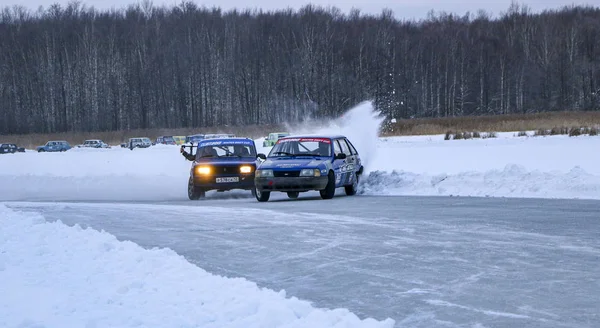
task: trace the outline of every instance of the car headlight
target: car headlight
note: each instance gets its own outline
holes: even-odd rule
[[[202,175],[209,175],[211,172],[211,168],[208,166],[199,166],[195,168],[197,174]]]
[[[252,171],[252,166],[246,165],[242,166],[240,166],[240,173],[251,173]]]
[[[320,175],[320,170],[318,169],[302,169],[300,173],[300,176],[307,177],[307,176],[314,177],[312,176],[319,177]]]
[[[273,170],[269,170],[271,169],[267,170],[257,170],[256,172],[256,176],[259,177],[273,177]]]

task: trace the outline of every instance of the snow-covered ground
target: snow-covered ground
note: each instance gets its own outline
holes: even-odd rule
[[[47,223],[41,215],[12,211],[0,203],[0,296],[0,326],[13,327],[71,326],[92,327],[353,327],[392,327],[393,320],[362,319],[345,309],[328,310],[315,308],[308,302],[286,297],[285,293],[258,288],[254,283],[234,277],[221,277],[210,274],[168,249],[144,249],[131,242],[121,242],[107,233],[67,226],[59,222]],[[562,136],[519,138],[512,133],[501,133],[498,138],[444,141],[441,135],[431,136],[379,138],[377,134],[381,120],[367,102],[350,111],[340,119],[318,127],[290,127],[294,134],[313,133],[343,134],[349,137],[361,154],[366,170],[359,187],[362,195],[401,195],[470,196],[600,199],[600,137],[581,136],[573,138]],[[30,152],[0,156],[0,201],[174,201],[187,199],[186,188],[190,165],[180,154],[177,146],[156,146],[146,149],[74,149],[64,153],[42,153]],[[227,192],[225,197],[250,198],[250,192]],[[259,152],[268,153],[259,138],[256,142]],[[437,300],[435,306],[451,306]],[[215,198],[215,193],[210,193],[208,199]]]
[[[580,136],[515,137],[515,133],[499,133],[499,138],[443,141],[443,135],[378,138],[377,134],[381,120],[366,102],[348,112],[343,118],[320,127],[289,127],[292,134],[317,133],[342,134],[349,137],[361,154],[366,170],[360,188],[362,194],[379,195],[498,196],[505,197],[582,198],[600,199],[600,137]],[[147,149],[74,149],[64,153],[42,153],[28,152],[24,154],[3,155],[0,159],[0,200],[170,200],[185,199],[190,163],[181,156],[176,146],[157,146]],[[262,146],[262,139],[256,139],[258,152],[269,153]]]
[[[394,320],[360,319],[346,309],[331,310],[314,308],[309,302],[286,296],[285,291],[277,292],[260,288],[255,284],[244,279],[215,276],[190,263],[170,249],[144,249],[130,241],[119,241],[108,233],[68,226],[60,222],[47,222],[40,215],[16,212],[0,204],[0,299],[0,327],[233,327],[393,327]]]
[[[600,153],[594,150],[600,149],[600,137],[592,136],[569,137],[565,136],[530,137],[516,137],[514,133],[500,133],[497,138],[445,141],[443,135],[429,136],[381,138],[378,147],[378,151],[369,169],[370,173],[362,183],[362,193],[380,195],[439,195],[546,198],[563,198],[600,199]]]

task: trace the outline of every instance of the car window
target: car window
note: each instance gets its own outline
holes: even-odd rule
[[[269,157],[291,156],[331,156],[331,140],[324,138],[290,138],[286,139],[279,139],[269,154]]]
[[[354,146],[353,145],[348,139],[344,139],[347,143],[349,146],[350,150],[351,150],[353,155],[357,155],[358,153]]]
[[[256,157],[256,153],[255,148],[249,145],[240,145],[227,144],[223,145],[205,146],[199,148],[197,152],[197,158],[208,157]]]
[[[341,147],[339,143],[339,140],[335,140],[334,145],[334,153],[336,156],[341,153],[342,153],[342,151]]]
[[[347,155],[345,156],[350,156],[351,154],[350,150],[347,144],[344,140],[345,139],[338,139],[339,144],[343,153]]]

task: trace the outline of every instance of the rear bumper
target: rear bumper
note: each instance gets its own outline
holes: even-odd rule
[[[256,188],[260,191],[279,191],[283,192],[298,191],[321,190],[325,189],[328,182],[328,176],[322,176],[320,177],[284,177],[262,178],[256,178],[255,181]]]
[[[208,176],[202,176],[194,175],[194,186],[200,188],[204,190],[226,190],[241,189],[250,190],[254,188],[254,174],[248,174],[244,175],[238,174],[240,175],[220,175],[216,176],[212,175]],[[234,177],[238,177],[238,182],[216,182],[218,178],[231,178]]]

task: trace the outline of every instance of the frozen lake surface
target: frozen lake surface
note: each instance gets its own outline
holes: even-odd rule
[[[274,194],[274,201],[265,204],[256,202],[253,198],[219,199],[217,194],[211,201],[147,203],[141,202],[117,203],[7,203],[10,208],[39,212],[48,220],[61,220],[68,225],[79,224],[105,230],[123,240],[130,240],[146,248],[157,246],[170,248],[209,272],[230,277],[244,277],[260,286],[275,290],[285,289],[288,295],[311,301],[317,307],[346,308],[362,318],[395,319],[397,327],[595,327],[600,320],[600,242],[599,201],[489,198],[369,196],[337,197],[330,201],[321,201],[317,194],[308,194],[293,202]]]

